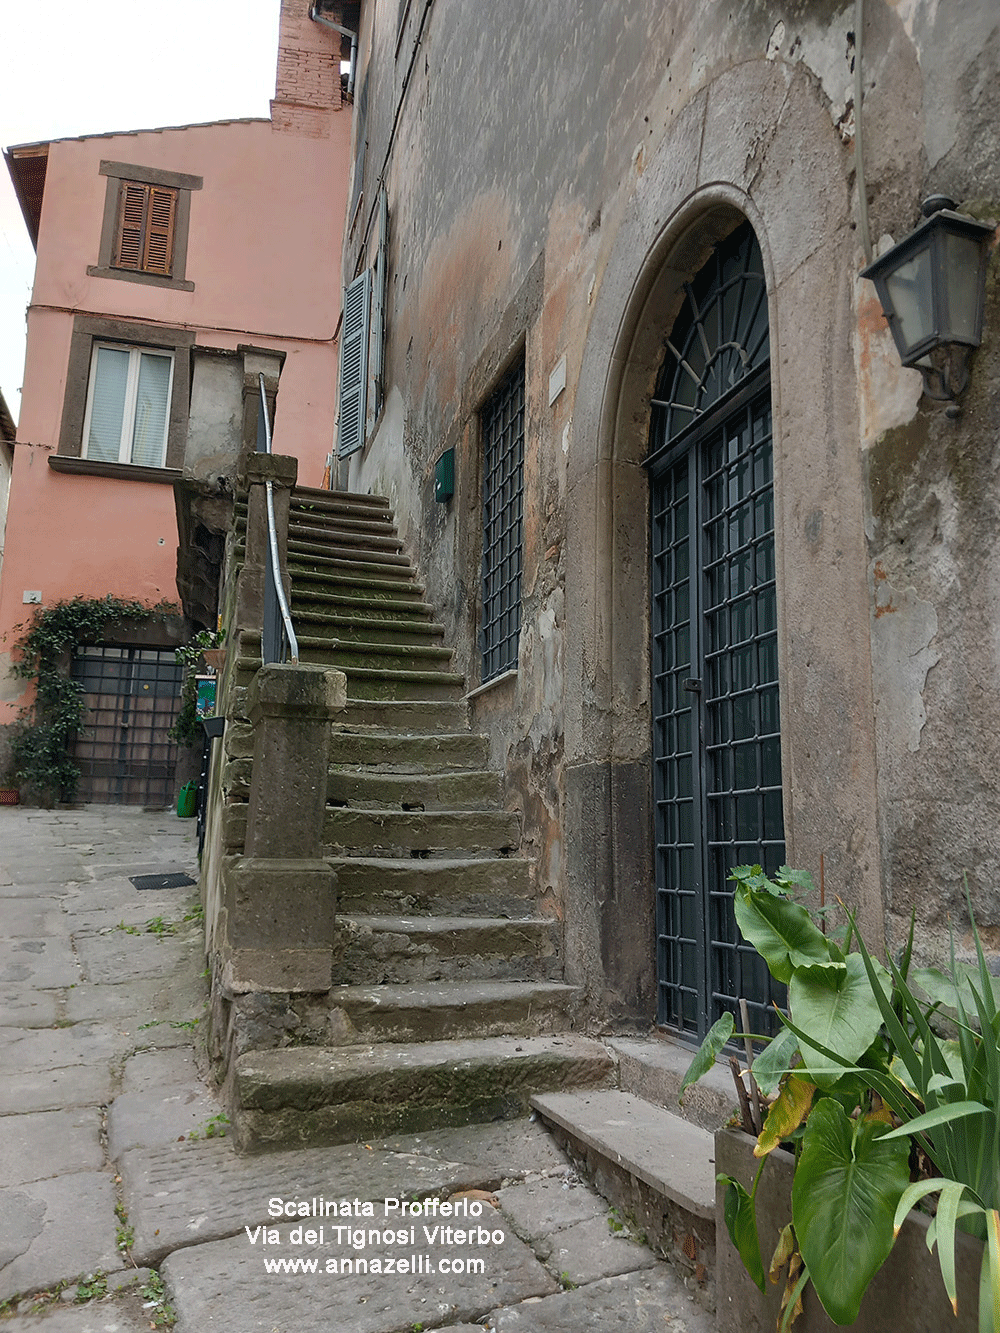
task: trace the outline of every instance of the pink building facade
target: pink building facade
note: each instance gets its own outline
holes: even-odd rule
[[[22,406],[15,445],[0,594],[0,728],[10,723],[25,700],[24,682],[9,675],[16,629],[33,611],[69,598],[116,596],[150,603],[177,602],[178,531],[173,484],[195,468],[204,482],[225,488],[226,440],[239,435],[240,400],[212,388],[226,379],[203,371],[197,429],[191,409],[200,366],[230,368],[228,382],[239,387],[256,360],[280,370],[274,449],[298,457],[300,483],[321,486],[332,444],[336,392],[341,250],[350,135],[350,107],[341,104],[341,34],[310,20],[308,0],[284,0],[280,32],[277,87],[270,118],[101,135],[11,148],[6,159],[38,255],[28,322]],[[218,436],[219,467],[213,468],[213,430]]]

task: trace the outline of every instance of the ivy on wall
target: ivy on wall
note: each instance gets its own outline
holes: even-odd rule
[[[35,682],[35,699],[22,710],[12,728],[11,755],[6,778],[46,806],[73,799],[81,773],[70,752],[76,733],[82,729],[86,714],[83,687],[69,675],[69,658],[78,644],[102,642],[110,626],[178,614],[178,607],[165,601],[154,606],[109,595],[98,599],[73,598],[36,612],[32,622],[18,626],[15,632],[24,631],[15,644],[16,658],[11,667],[13,676]]]

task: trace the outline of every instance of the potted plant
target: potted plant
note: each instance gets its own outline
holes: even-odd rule
[[[850,917],[843,943],[825,934],[798,899],[812,885],[808,875],[783,867],[772,882],[758,866],[733,869],[735,917],[745,939],[759,952],[775,979],[788,986],[788,1015],[781,1014],[782,1030],[753,1063],[751,1076],[767,1109],[753,1152],[762,1162],[750,1188],[724,1174],[726,1227],[748,1273],[763,1292],[766,1280],[754,1206],[765,1160],[782,1143],[795,1151],[790,1220],[781,1235],[770,1270],[790,1266],[780,1328],[788,1328],[799,1310],[802,1291],[810,1280],[828,1316],[840,1326],[856,1321],[863,1296],[892,1249],[902,1223],[914,1205],[937,1200],[927,1231],[927,1248],[935,1249],[951,1308],[956,1309],[955,1233],[962,1230],[984,1241],[979,1290],[979,1333],[1000,1333],[1000,984],[990,975],[974,921],[977,966],[911,969],[913,928],[899,964],[873,959]],[[709,1031],[687,1074],[680,1093],[705,1072],[734,1033],[734,1016],[726,1013]]]

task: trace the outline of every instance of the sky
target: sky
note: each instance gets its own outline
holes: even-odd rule
[[[157,6],[141,0],[48,0],[7,6],[0,27],[0,146],[9,146],[83,135],[245,117],[267,117],[274,90],[280,0],[170,0]],[[24,356],[25,309],[30,299],[35,255],[4,163],[0,163],[0,386],[14,420],[18,420]]]

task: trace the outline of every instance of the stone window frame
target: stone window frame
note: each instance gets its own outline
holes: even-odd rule
[[[88,276],[135,282],[183,291],[195,291],[195,284],[186,278],[187,248],[190,224],[190,204],[192,191],[203,189],[203,177],[103,159],[98,170],[107,180],[98,263],[87,267]],[[173,233],[173,255],[170,276],[116,267],[113,262],[119,227],[120,199],[123,185],[128,183],[158,186],[176,190]]]
[[[53,470],[152,481],[172,480],[173,474],[182,467],[185,449],[190,395],[190,351],[197,338],[192,330],[90,316],[76,316],[70,343],[61,425],[57,453],[48,459]],[[86,414],[94,346],[106,342],[119,343],[130,348],[163,348],[174,353],[173,382],[169,412],[165,464],[163,468],[151,468],[136,464],[102,462],[83,458],[83,427]]]

